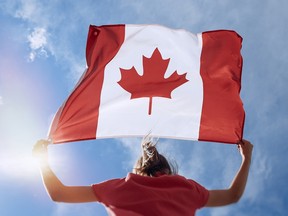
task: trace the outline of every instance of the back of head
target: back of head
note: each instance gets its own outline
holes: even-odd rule
[[[177,169],[169,163],[167,159],[162,155],[159,153],[156,147],[157,142],[154,142],[152,138],[148,136],[146,136],[142,141],[141,145],[142,149],[142,156],[137,160],[135,165],[134,168],[134,173],[145,176],[156,176],[166,174],[168,175],[177,174]]]

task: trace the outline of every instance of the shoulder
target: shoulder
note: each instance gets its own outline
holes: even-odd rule
[[[121,182],[125,181],[126,178],[122,177],[124,178],[116,178],[107,180],[97,183],[95,183],[91,185],[93,188],[100,187],[107,185],[119,184]]]
[[[115,188],[119,188],[121,184],[122,186],[125,181],[125,178],[116,178],[114,179],[106,180],[99,183],[92,184],[91,186],[94,192],[94,193],[100,202],[102,202],[108,194],[110,194]]]

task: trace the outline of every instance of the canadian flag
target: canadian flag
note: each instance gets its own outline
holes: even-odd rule
[[[86,51],[87,68],[73,91],[55,115],[50,128],[49,137],[56,143],[91,139],[149,135],[157,137],[235,143],[242,139],[245,114],[240,96],[242,65],[241,47],[242,39],[236,32],[227,30],[212,31],[194,34],[182,29],[172,29],[157,25],[115,25],[95,26],[91,25],[89,30]]]

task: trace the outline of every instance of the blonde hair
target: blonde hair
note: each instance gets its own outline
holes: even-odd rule
[[[151,137],[148,135],[143,138],[141,145],[142,149],[142,155],[136,162],[133,171],[136,175],[137,174],[145,176],[156,176],[160,174],[165,174],[170,175],[177,174],[177,167],[170,164],[166,158],[158,152],[156,146],[158,142],[158,138],[156,141]]]

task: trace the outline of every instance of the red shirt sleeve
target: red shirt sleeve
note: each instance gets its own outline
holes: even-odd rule
[[[190,179],[188,181],[193,185],[195,192],[197,195],[197,199],[194,200],[197,201],[198,207],[199,208],[201,208],[205,206],[208,201],[209,195],[209,191],[204,187],[198,183]]]
[[[111,195],[111,189],[112,191],[119,187],[119,185],[123,184],[124,180],[125,182],[124,178],[120,179],[120,178],[118,179],[114,179],[102,182],[97,184],[94,184],[93,183],[92,188],[95,194],[99,201],[100,202],[106,205],[107,205],[111,202],[111,198],[110,193]]]

